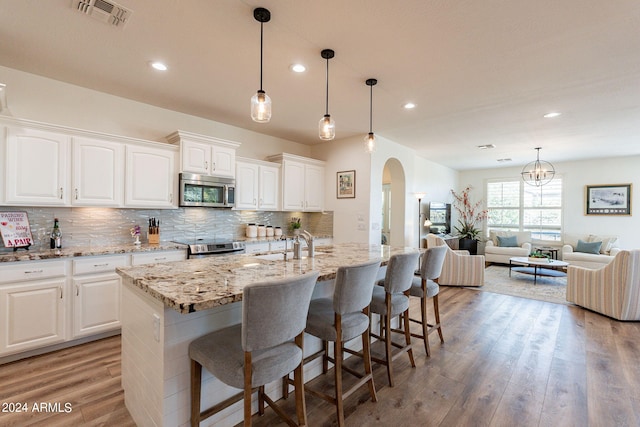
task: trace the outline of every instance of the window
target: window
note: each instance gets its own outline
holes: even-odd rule
[[[519,179],[505,180],[489,180],[486,187],[488,216],[487,223],[487,230],[519,231],[531,231],[533,239],[556,241],[560,240],[562,229],[562,177],[556,177],[549,183],[540,187],[530,186]]]

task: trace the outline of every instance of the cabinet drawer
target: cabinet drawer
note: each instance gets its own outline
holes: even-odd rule
[[[106,256],[82,258],[75,259],[72,261],[73,267],[73,275],[76,275],[105,272],[114,272],[115,268],[119,267],[123,267],[127,265],[126,255],[116,255],[114,256]]]
[[[165,251],[163,252],[138,253],[132,254],[132,265],[137,265],[157,263],[163,263],[168,262],[186,260],[186,251]]]
[[[39,262],[28,261],[12,263],[0,264],[0,283],[9,283],[18,281],[37,280],[45,278],[58,277],[66,275],[66,261],[45,261]]]
[[[269,250],[269,244],[270,243],[266,242],[264,243],[246,244],[246,253],[248,254],[252,254],[264,252],[268,252]]]
[[[288,243],[283,240],[278,240],[280,241],[274,241],[270,243],[270,251],[284,251],[284,250]],[[288,246],[292,246],[292,244],[289,244]]]

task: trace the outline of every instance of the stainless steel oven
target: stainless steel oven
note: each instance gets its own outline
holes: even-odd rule
[[[209,207],[230,208],[234,206],[235,202],[235,180],[230,178],[215,177],[188,173],[181,173],[179,176],[180,187],[179,192],[180,198],[179,205],[182,207]]]
[[[244,254],[246,249],[244,242],[227,241],[211,240],[213,241],[201,240],[187,242],[183,241],[176,241],[176,243],[186,244],[188,247],[187,258],[189,259],[211,257],[209,256],[232,255]]]

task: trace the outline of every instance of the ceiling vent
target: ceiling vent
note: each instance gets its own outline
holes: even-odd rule
[[[98,0],[72,0],[72,7],[76,10],[84,14],[88,15],[109,25],[122,28],[128,21],[132,13],[132,11],[112,1]]]

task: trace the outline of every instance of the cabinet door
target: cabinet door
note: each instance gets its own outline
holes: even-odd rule
[[[322,211],[324,204],[324,168],[319,166],[311,165],[306,165],[305,170],[305,204],[304,211]]]
[[[234,178],[236,173],[235,156],[236,150],[232,148],[213,146],[212,149],[212,164],[210,170],[210,175],[229,177]]]
[[[279,207],[279,179],[280,171],[278,167],[260,166],[259,175],[259,208],[267,210],[277,210]]]
[[[259,166],[251,163],[237,162],[236,167],[236,191],[235,195],[236,199],[236,209],[255,209],[258,207],[259,189]]]
[[[211,157],[212,156],[211,145],[192,141],[182,141],[181,146],[181,158],[182,172],[188,172],[198,174],[209,174]]]
[[[283,210],[296,211],[302,211],[304,208],[304,191],[305,165],[302,163],[291,161],[285,161],[283,164],[283,195]]]
[[[117,207],[123,205],[124,181],[124,145],[113,142],[74,138],[73,145],[73,187],[72,204],[80,206],[100,206]]]
[[[73,334],[74,338],[98,333],[119,328],[120,324],[120,301],[121,279],[117,274],[104,274],[102,275],[93,275],[73,279],[74,302],[73,307]]]
[[[126,150],[126,165],[125,206],[133,207],[177,208],[177,199],[174,195],[176,188],[176,174],[174,166],[175,152],[158,148],[127,145]]]
[[[9,285],[0,287],[0,303],[2,307],[0,311],[0,354],[9,354],[65,341],[65,314],[66,280],[62,278],[46,280],[27,282],[17,285]]]
[[[6,184],[6,201],[10,204],[27,204],[35,206],[46,205],[68,205],[70,200],[69,191],[69,175],[67,171],[69,160],[69,137],[56,133],[19,128],[9,128],[7,133]]]

